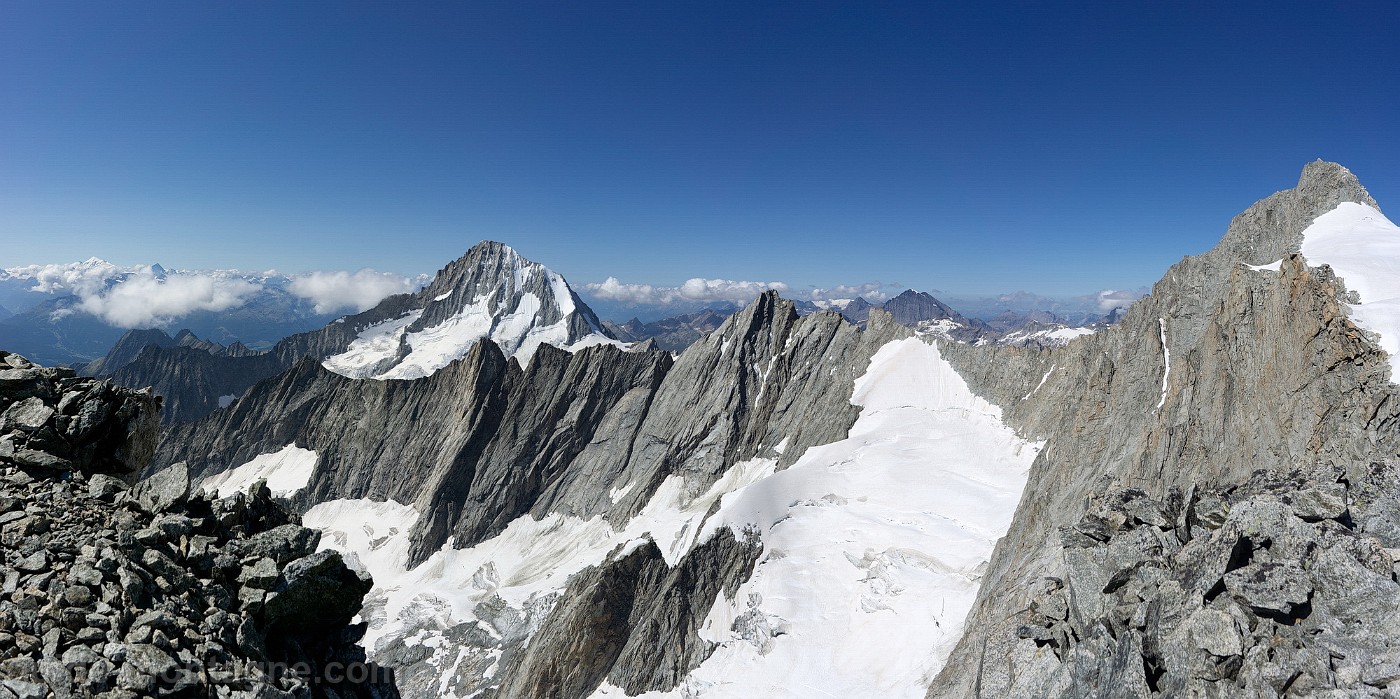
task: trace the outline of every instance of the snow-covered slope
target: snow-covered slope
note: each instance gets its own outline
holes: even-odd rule
[[[579,300],[561,275],[523,257],[506,245],[488,241],[473,247],[465,256],[440,271],[432,283],[417,294],[415,307],[400,316],[365,327],[343,352],[324,359],[323,367],[350,378],[409,379],[428,376],[462,356],[480,339],[491,338],[508,355],[526,365],[541,343],[572,350],[612,341],[592,312]]]
[[[1011,332],[997,340],[997,344],[1010,346],[1035,347],[1060,347],[1079,337],[1093,334],[1096,330],[1091,327],[1071,327],[1060,324],[1049,324],[1037,323],[1028,327]]]
[[[245,464],[203,480],[199,483],[200,487],[221,497],[227,497],[235,493],[245,491],[257,481],[264,481],[269,490],[277,497],[290,497],[307,486],[317,463],[318,455],[314,450],[298,448],[293,443],[278,451],[261,455]]]
[[[1376,209],[1364,204],[1347,202],[1319,217],[1303,232],[1302,255],[1313,265],[1327,264],[1359,298],[1359,303],[1349,305],[1352,320],[1358,325],[1379,335],[1381,348],[1389,353],[1393,382],[1400,377],[1400,229]]]
[[[864,407],[848,439],[809,450],[795,465],[724,498],[719,513],[706,523],[707,534],[724,525],[739,531],[756,526],[763,536],[765,552],[753,576],[732,599],[718,600],[701,635],[719,645],[712,656],[673,692],[644,694],[648,697],[920,696],[960,635],[963,621],[975,597],[980,570],[1009,524],[1039,446],[1024,442],[1001,423],[999,409],[974,396],[932,345],[912,339],[886,344],[857,383],[852,402]],[[597,697],[623,696],[605,688]]]
[[[519,518],[500,535],[464,550],[448,545],[415,569],[405,571],[407,534],[420,515],[410,504],[340,500],[313,506],[303,521],[326,532],[323,545],[337,548],[372,572],[378,586],[364,617],[371,623],[365,643],[373,655],[391,646],[427,647],[444,697],[470,694],[469,667],[491,667],[501,662],[501,651],[473,649],[450,639],[467,621],[483,625],[500,638],[518,634],[523,643],[549,612],[572,573],[624,557],[651,540],[672,565],[725,526],[747,537],[760,536],[765,550],[751,579],[731,598],[721,597],[710,612],[701,636],[716,645],[714,654],[671,693],[677,696],[810,696],[815,686],[839,696],[919,696],[960,633],[962,621],[975,596],[980,570],[1009,523],[1038,446],[1022,441],[1001,422],[999,410],[973,395],[932,343],[909,338],[884,345],[855,384],[851,402],[863,408],[847,439],[807,450],[790,468],[776,472],[778,458],[756,458],[731,466],[716,483],[699,493],[690,492],[680,476],[667,477],[639,514],[615,527],[602,517],[584,519],[556,514]],[[612,485],[614,503],[637,484],[622,481]],[[605,684],[597,696],[620,695]]]

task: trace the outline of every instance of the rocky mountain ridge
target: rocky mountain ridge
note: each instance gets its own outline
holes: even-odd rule
[[[339,501],[411,504],[401,541],[404,569],[429,568],[433,560],[510,535],[513,528],[565,518],[625,531],[664,490],[703,522],[717,481],[733,477],[732,465],[759,459],[781,469],[812,446],[842,439],[859,412],[849,401],[851,385],[881,345],[912,334],[881,312],[863,332],[830,311],[799,317],[793,304],[770,292],[679,355],[596,346],[571,353],[544,345],[524,369],[488,340],[434,375],[409,381],[365,381],[339,376],[308,360],[254,387],[230,409],[169,431],[156,458],[157,467],[186,462],[197,480],[291,447],[315,452],[315,465],[294,497],[312,520]],[[379,641],[373,657],[400,669],[406,693],[429,697],[445,675],[452,677],[455,696],[485,688],[509,696],[558,696],[563,687],[583,687],[609,677],[626,686],[669,689],[714,646],[692,636],[719,591],[732,590],[749,575],[757,549],[737,538],[690,548],[697,531],[676,540],[638,531],[656,545],[592,569],[599,586],[623,585],[641,569],[653,570],[658,582],[632,591],[635,614],[662,615],[666,630],[659,636],[634,636],[640,619],[597,627],[592,613],[565,589],[506,610],[529,620],[525,636],[518,625],[500,626],[499,612],[469,611],[445,628],[424,627],[407,617],[380,619],[381,628],[398,629]],[[524,641],[537,638],[626,638],[617,657],[599,656],[596,674],[564,681],[541,666],[577,660],[550,650],[554,641]],[[418,656],[401,639],[427,632],[463,654]],[[695,593],[687,569],[729,571]],[[661,599],[685,599],[689,617],[679,618]],[[465,629],[489,625],[489,643]],[[387,603],[415,609],[427,602],[397,601],[392,594]],[[678,650],[656,656],[653,641]],[[639,669],[661,661],[667,672]]]
[[[135,329],[127,331],[103,357],[90,362],[81,369],[80,373],[87,376],[103,376],[113,374],[134,361],[147,346],[155,346],[163,348],[186,347],[216,356],[240,357],[258,354],[238,341],[226,346],[213,341],[201,339],[188,329],[182,329],[173,337],[158,328],[147,329]]]

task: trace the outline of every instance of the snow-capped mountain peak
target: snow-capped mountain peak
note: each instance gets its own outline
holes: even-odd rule
[[[506,244],[485,240],[439,271],[431,283],[415,294],[405,313],[363,329],[346,350],[323,361],[327,369],[352,378],[409,379],[430,375],[465,354],[479,340],[489,338],[506,353],[526,365],[541,344],[550,344],[570,350],[613,341],[591,310],[576,295],[561,275],[524,257]]]

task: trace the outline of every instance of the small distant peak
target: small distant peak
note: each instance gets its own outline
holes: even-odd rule
[[[163,279],[167,276],[166,269],[158,263],[155,263],[150,266],[150,272],[154,278]]]
[[[182,329],[175,335],[174,339],[177,343],[188,339],[198,339],[190,329]]]

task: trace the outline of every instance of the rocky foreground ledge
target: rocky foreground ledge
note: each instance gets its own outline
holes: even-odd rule
[[[1349,467],[1317,467],[1285,475],[1258,471],[1248,481],[1226,487],[1174,490],[1160,501],[1132,488],[1099,498],[1079,522],[1061,530],[1067,577],[1045,579],[1021,617],[1020,637],[1036,641],[1009,660],[1021,670],[1004,695],[1033,697],[1152,696],[1377,696],[1393,696],[1400,679],[1400,518],[1400,501],[1395,494],[1400,472],[1395,464],[1376,463]]]
[[[279,506],[261,482],[245,493],[221,500],[190,491],[188,475],[179,467],[134,487],[130,485],[149,460],[157,437],[159,402],[153,395],[75,376],[68,370],[36,367],[17,355],[0,352],[0,617],[0,699],[179,697],[365,697],[397,698],[391,673],[368,663],[357,642],[366,627],[350,624],[372,582],[348,568],[335,551],[317,551],[320,535]]]

